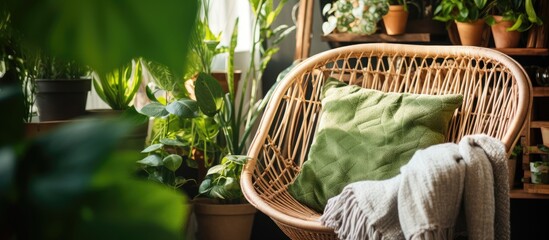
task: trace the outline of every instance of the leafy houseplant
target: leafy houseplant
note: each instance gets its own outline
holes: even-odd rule
[[[36,102],[40,121],[66,120],[82,116],[86,113],[85,109],[88,92],[91,90],[91,79],[89,76],[89,71],[87,67],[80,64],[73,60],[68,60],[57,57],[49,56],[43,53],[37,53],[36,64],[32,77],[36,80]]]
[[[493,16],[502,16],[502,21],[510,21],[514,23],[505,30],[510,31],[517,31],[522,32],[526,31],[535,25],[542,25],[543,23],[541,19],[537,15],[534,6],[535,0],[498,0],[490,3],[494,9],[494,13],[485,17],[487,25],[493,25],[497,23]]]
[[[30,62],[25,60],[27,56],[28,52],[20,42],[21,39],[19,38],[18,33],[12,26],[12,18],[10,13],[5,9],[0,12],[0,77],[1,81],[6,81],[10,78],[22,83],[25,114],[22,121],[27,123],[31,122],[34,115],[33,106],[35,102],[35,85],[34,78],[29,76]]]
[[[199,197],[205,197],[216,200],[221,203],[242,203],[246,201],[240,189],[240,176],[243,167],[248,160],[248,156],[238,155],[230,155],[223,158],[220,164],[214,166],[209,169],[204,180],[201,184],[199,190]]]
[[[229,46],[219,46],[219,35],[214,35],[205,24],[199,24],[199,30],[194,36],[196,41],[190,58],[199,59],[194,67],[188,68],[183,77],[179,77],[167,67],[148,62],[148,68],[154,77],[158,89],[149,89],[151,102],[140,110],[143,114],[156,118],[151,144],[143,151],[149,155],[140,161],[150,178],[164,183],[174,188],[182,187],[185,183],[196,182],[179,174],[189,168],[197,169],[196,183],[200,183],[205,176],[208,168],[220,162],[226,154],[241,154],[246,148],[246,141],[252,130],[255,121],[266,104],[268,96],[258,100],[254,93],[262,74],[271,58],[279,49],[277,44],[295,28],[282,25],[273,30],[272,23],[280,12],[286,1],[281,1],[276,7],[272,1],[250,1],[255,14],[252,55],[260,54],[259,65],[252,60],[244,80],[242,89],[238,89],[233,74],[228,74],[234,71],[234,53],[237,42],[237,22],[235,23]],[[228,53],[227,70],[228,93],[224,93],[219,82],[208,73],[211,56],[223,52]],[[245,96],[250,94],[249,107],[244,104]],[[193,80],[186,80],[187,85],[182,84],[187,77],[193,77]],[[238,103],[237,93],[241,97]],[[164,165],[174,163],[176,165]]]
[[[389,0],[337,0],[333,4],[327,3],[322,10],[322,14],[327,17],[327,21],[323,23],[322,28],[325,35],[330,33],[337,29],[338,32],[346,32],[370,35],[377,31],[377,24],[388,11],[389,9]]]
[[[484,29],[484,17],[487,16],[489,8],[487,6],[488,0],[442,0],[435,9],[433,19],[439,21],[446,22],[449,26],[453,23],[457,24],[457,29],[459,33],[459,38],[462,45],[469,45],[480,46],[482,42],[482,38]]]
[[[137,59],[108,73],[101,76],[97,74],[93,74],[93,85],[100,98],[114,110],[127,110],[131,105],[131,103],[135,96],[142,80],[142,76],[141,63],[140,59]]]
[[[433,19],[444,22],[449,22],[454,20],[458,22],[473,22],[477,20],[482,18],[487,15],[488,8],[485,7],[488,0],[442,0],[439,4],[435,9]]]
[[[534,0],[504,0],[502,1],[494,1],[490,3],[492,9],[492,14],[485,17],[486,23],[492,27],[492,32],[494,37],[496,48],[506,48],[519,46],[518,45],[520,37],[520,33],[526,31],[535,25],[542,25],[542,20],[537,15],[534,6]]]

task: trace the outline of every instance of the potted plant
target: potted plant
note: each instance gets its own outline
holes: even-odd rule
[[[254,25],[252,56],[259,55],[259,62],[251,58],[248,72],[243,74],[243,88],[239,90],[233,74],[227,74],[227,88],[225,93],[220,84],[208,71],[208,60],[212,53],[227,52],[227,73],[234,73],[234,54],[236,46],[238,21],[235,23],[228,46],[218,46],[218,42],[204,40],[206,35],[195,34],[200,41],[195,41],[195,44],[207,44],[202,46],[194,46],[194,50],[190,55],[196,64],[183,75],[177,75],[166,66],[162,66],[148,61],[146,65],[154,77],[155,86],[147,90],[151,103],[143,107],[139,112],[155,118],[150,145],[143,151],[148,156],[138,161],[143,167],[149,178],[166,184],[173,188],[182,188],[192,197],[198,193],[198,185],[206,178],[206,174],[211,167],[234,157],[245,152],[248,137],[252,134],[253,124],[267,103],[269,94],[260,99],[251,91],[256,88],[268,63],[274,54],[279,50],[278,43],[295,28],[282,25],[272,30],[272,23],[284,5],[285,0],[276,5],[271,1],[261,1],[249,1],[255,14]],[[218,202],[215,208],[225,208],[225,204]],[[243,203],[246,209],[254,208],[248,203]],[[249,105],[245,103],[245,96],[250,96]],[[218,229],[203,231],[214,232]],[[223,239],[228,239],[228,233]],[[202,29],[209,29],[202,25]],[[252,227],[250,222],[247,227]]]
[[[33,77],[36,82],[36,104],[40,121],[68,120],[86,115],[86,104],[88,92],[91,90],[91,79],[89,75],[89,69],[85,66],[73,60],[62,59],[61,57],[49,56],[43,53],[38,53]]]
[[[534,6],[534,0],[501,0],[491,2],[491,8],[493,8],[493,14],[489,15],[485,18],[487,24],[491,26],[492,34],[493,35],[496,48],[508,48],[517,47],[519,43],[521,32],[526,31],[535,25],[540,25],[544,22],[537,16]]]
[[[145,144],[146,136],[147,138],[149,121],[147,117],[137,112],[133,104],[134,99],[142,81],[142,68],[141,59],[135,59],[130,62],[113,70],[113,71],[100,75],[96,72],[92,74],[93,86],[96,92],[101,99],[111,107],[111,109],[92,109],[88,110],[93,116],[122,117],[132,119],[135,127],[131,134],[127,136],[121,147],[128,149],[142,150]]]
[[[451,24],[456,23],[458,34],[462,45],[467,45],[480,46],[482,43],[482,38],[485,24],[483,19],[487,14],[488,9],[487,4],[488,0],[441,0],[435,10],[433,19]]]
[[[389,9],[386,15],[383,16],[383,22],[385,26],[386,31],[388,35],[397,35],[401,34],[405,32],[408,15],[408,11],[407,2],[404,0],[389,0]]]
[[[220,164],[213,166],[209,169],[205,179],[200,185],[199,194],[194,203],[194,211],[197,216],[198,224],[198,238],[205,240],[227,239],[231,240],[246,239],[250,238],[254,216],[257,210],[249,204],[242,204],[247,202],[246,201],[241,190],[240,183],[240,176],[244,165],[248,160],[247,156],[237,155],[230,155],[223,158]],[[227,216],[230,216],[228,221]]]
[[[342,33],[346,32],[369,35],[374,34],[377,30],[377,24],[388,11],[389,7],[388,0],[340,0],[324,5],[322,13],[328,20],[323,23],[322,28],[324,35],[330,34],[335,30]]]
[[[530,167],[531,177],[530,181],[534,184],[549,184],[549,158],[547,154],[549,154],[549,147],[543,144],[538,144],[537,148],[541,151],[540,158],[542,160],[532,161],[530,163]]]

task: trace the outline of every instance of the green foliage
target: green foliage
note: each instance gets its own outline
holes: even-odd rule
[[[324,6],[322,13],[327,17],[327,21],[322,24],[323,31],[325,35],[330,33],[336,29],[340,32],[348,32],[371,35],[377,31],[377,24],[388,11],[390,3],[405,3],[401,0],[397,1],[381,0],[359,0],[357,5],[353,5],[353,1],[347,0],[338,0],[331,4],[329,3]]]
[[[460,22],[470,22],[475,21],[482,18],[486,16],[489,9],[487,5],[488,0],[442,0],[439,4],[435,9],[433,19],[444,22],[448,22],[454,20]]]
[[[12,239],[180,239],[187,211],[184,196],[163,186],[134,178],[136,157],[132,154],[112,154],[112,150],[133,125],[120,120],[80,122],[30,141],[22,141],[23,129],[21,119],[23,115],[21,85],[14,84],[22,76],[29,77],[50,76],[54,72],[78,72],[76,66],[88,65],[101,75],[110,72],[138,56],[169,66],[180,77],[186,62],[189,36],[195,22],[197,1],[164,0],[135,2],[131,1],[85,0],[81,1],[59,0],[53,1],[33,0],[27,1],[9,0],[2,3],[2,11],[9,12],[13,29],[17,29],[18,43],[31,50],[39,49],[43,51],[43,56],[53,56],[47,60],[40,58],[42,54],[35,56],[26,56],[20,51],[6,53],[2,45],[2,58],[9,55],[16,60],[2,63],[6,70],[0,82],[0,105],[7,115],[1,119],[3,125],[10,126],[0,136],[0,231],[4,237]],[[173,169],[178,165],[178,158],[170,158],[162,163]],[[39,68],[23,68],[21,64],[39,64]],[[60,64],[61,59],[74,59],[70,65]],[[72,74],[78,78],[82,74]]]
[[[221,164],[213,166],[209,169],[205,179],[200,185],[199,192],[199,197],[205,197],[218,200],[223,203],[241,203],[245,201],[245,199],[242,193],[240,185],[240,176],[244,165],[248,160],[248,156],[238,155],[228,155],[222,159]]]
[[[22,117],[24,122],[31,122],[33,115],[33,111],[32,107],[35,101],[35,93],[36,91],[34,79],[30,76],[32,68],[31,63],[33,61],[23,61],[28,58],[28,51],[20,43],[19,34],[12,26],[11,14],[5,9],[0,10],[0,81],[13,83],[20,82],[22,86],[23,101],[25,112],[24,116]]]
[[[49,56],[37,51],[35,58],[34,71],[33,78],[38,79],[79,79],[85,77],[89,75],[89,68],[73,60],[68,60],[61,58]]]
[[[222,92],[220,84],[208,74],[201,74],[197,80],[196,90],[197,100],[185,97],[164,104],[154,99],[140,110],[142,114],[155,118],[156,125],[150,145],[141,152],[148,155],[137,162],[148,175],[149,179],[162,183],[176,189],[190,182],[195,182],[195,180],[177,174],[181,167],[196,168],[204,169],[211,166],[224,152],[224,144],[217,139],[220,127],[213,117],[222,106]],[[194,151],[200,151],[204,153],[204,162],[199,162],[194,159]]]
[[[543,152],[545,153],[549,153],[549,147],[542,144],[538,144],[538,149]]]
[[[188,67],[182,80],[167,67],[150,61],[147,66],[154,78],[157,88],[151,88],[147,91],[151,103],[141,108],[141,113],[155,118],[155,128],[150,146],[142,152],[148,155],[138,162],[148,174],[149,178],[177,188],[191,180],[177,174],[183,167],[199,168],[199,179],[206,174],[204,170],[221,161],[221,157],[227,154],[240,154],[244,152],[247,139],[257,118],[266,105],[268,98],[258,99],[255,92],[262,74],[273,55],[278,52],[280,42],[296,28],[283,25],[272,29],[272,25],[287,0],[280,1],[277,6],[272,0],[249,1],[255,14],[252,55],[260,55],[260,63],[256,64],[252,56],[249,70],[245,75],[239,103],[236,96],[237,88],[233,73],[234,69],[234,53],[237,44],[238,18],[234,24],[229,46],[220,46],[221,33],[217,34],[212,33],[208,24],[208,0],[203,2],[204,15],[198,22],[198,26],[193,34],[191,59],[195,62],[194,67]],[[210,67],[213,56],[224,52],[228,53],[227,67],[229,92],[224,94],[218,81],[210,75]],[[183,156],[182,163],[177,169],[168,169],[164,160],[173,153]],[[245,95],[251,92],[250,107],[244,107]],[[204,153],[203,159],[195,159],[196,151]],[[196,80],[184,80],[192,75]],[[253,87],[248,90],[248,84]]]
[[[501,15],[504,21],[511,21],[515,23],[511,27],[507,28],[507,31],[517,31],[522,32],[526,31],[535,25],[542,25],[543,23],[541,19],[537,15],[534,6],[535,0],[500,0],[498,1],[494,1],[490,3],[491,7],[495,10],[493,15],[489,15],[485,18],[488,25],[492,25],[496,23],[496,22],[493,16],[496,15]]]
[[[189,37],[194,27],[197,5],[197,1],[164,0],[135,2],[130,0],[111,1],[107,0],[96,0],[72,1],[68,0],[50,1],[31,0],[27,1],[9,0],[8,4],[12,13],[15,26],[22,31],[25,41],[44,50],[49,55],[84,63],[101,74],[112,71],[116,67],[121,66],[137,56],[163,63],[181,74],[185,63]]]
[[[115,147],[131,130],[133,125],[129,122],[117,120],[105,120],[83,121],[64,126],[50,133],[28,141],[22,141],[22,124],[16,112],[3,117],[3,125],[8,121],[12,121],[19,131],[6,131],[0,138],[0,230],[4,237],[18,239],[179,239],[185,222],[184,214],[188,211],[183,205],[185,197],[159,185],[134,178],[134,165],[135,153],[127,152],[113,152]],[[22,95],[19,87],[0,85],[0,106],[21,100]]]
[[[139,88],[142,78],[141,61],[138,59],[118,68],[113,71],[102,76],[98,76],[98,74],[93,74],[93,84],[96,91],[100,98],[114,110],[124,110],[129,108]]]

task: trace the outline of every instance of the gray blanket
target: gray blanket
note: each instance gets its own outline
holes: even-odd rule
[[[507,161],[504,145],[498,140],[485,135],[471,135],[463,138],[459,144],[448,143],[432,146],[426,149],[417,151],[409,163],[401,168],[401,173],[396,177],[382,181],[363,181],[350,184],[338,195],[330,199],[320,220],[325,225],[334,229],[340,239],[453,239],[461,230],[466,231],[468,239],[510,239],[510,213]],[[463,229],[459,229],[459,222],[464,222]]]

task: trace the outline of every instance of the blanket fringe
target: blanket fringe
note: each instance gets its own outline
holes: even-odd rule
[[[336,197],[330,198],[326,206],[324,213],[320,219],[321,223],[328,227],[333,228],[340,239],[346,240],[347,239],[351,240],[362,239],[382,240],[383,236],[380,232],[376,231],[375,227],[367,223],[368,221],[367,214],[365,214],[359,206],[353,191],[349,189],[345,189],[341,194]]]
[[[434,229],[426,229],[413,234],[410,238],[412,240],[449,240],[454,239],[454,229],[452,228],[436,228]]]

